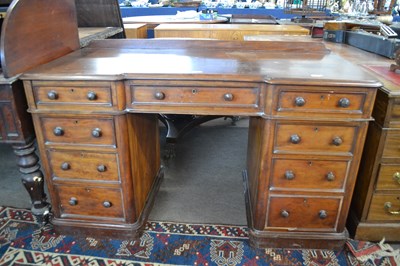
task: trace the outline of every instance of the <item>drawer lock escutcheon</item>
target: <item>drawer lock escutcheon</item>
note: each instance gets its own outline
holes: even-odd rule
[[[334,173],[332,172],[328,172],[326,176],[326,179],[329,181],[334,181],[335,177]]]
[[[393,174],[393,178],[400,184],[400,172],[396,172]]]
[[[162,92],[156,92],[154,95],[155,99],[160,100],[164,100],[165,98],[165,94]]]
[[[295,174],[292,172],[294,171],[288,170],[285,172],[285,178],[288,180],[293,180],[295,178]]]
[[[291,134],[290,141],[292,144],[296,144],[300,143],[301,139],[301,137],[299,135],[295,134],[293,134],[292,136]]]
[[[390,202],[385,202],[384,207],[386,211],[390,214],[395,215],[400,215],[400,210],[395,211],[390,209],[392,208],[392,203]]]
[[[110,208],[112,205],[113,204],[109,201],[105,201],[104,200],[103,205],[105,208]]]
[[[61,165],[61,169],[65,171],[70,169],[71,167],[69,163],[67,162],[63,162]]]
[[[92,130],[92,136],[96,138],[98,138],[102,136],[102,133],[100,128],[96,128]]]
[[[304,98],[302,97],[296,97],[294,103],[295,101],[295,105],[299,107],[300,107],[304,106],[306,102]]]
[[[71,206],[75,206],[79,203],[78,202],[77,198],[73,197],[71,197],[69,201],[69,203]]]
[[[97,98],[97,94],[94,92],[93,91],[89,91],[87,94],[87,99],[91,101],[96,100]]]
[[[57,100],[58,98],[58,93],[56,91],[52,90],[47,93],[48,99],[53,100]]]
[[[346,108],[350,106],[350,100],[347,98],[341,98],[338,103],[339,107]]]
[[[53,131],[54,135],[57,136],[62,136],[64,135],[64,131],[62,127],[55,127]]]
[[[233,101],[234,97],[233,94],[229,93],[225,93],[223,97],[225,101]]]

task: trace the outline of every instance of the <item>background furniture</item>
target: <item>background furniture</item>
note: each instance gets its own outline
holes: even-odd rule
[[[309,35],[309,30],[296,25],[276,25],[230,24],[163,24],[155,27],[155,38],[204,38],[224,40],[244,40],[244,36],[251,35]]]
[[[22,83],[18,78],[20,74],[28,69],[59,57],[79,48],[77,31],[73,24],[76,20],[76,13],[73,1],[53,1],[49,2],[41,0],[28,0],[24,1],[14,1],[10,6],[2,26],[1,43],[1,61],[2,73],[0,79],[0,142],[12,144],[14,151],[18,158],[17,163],[22,174],[22,181],[31,198],[33,214],[42,215],[49,208],[44,191],[44,179],[38,163],[39,159],[35,153],[34,141],[35,137],[31,116],[27,111],[27,105]],[[54,12],[42,16],[45,7]],[[22,25],[36,25],[27,31]],[[60,36],[66,37],[60,46]],[[60,20],[72,22],[59,24]]]
[[[77,15],[78,27],[113,27],[117,31],[114,35],[109,37],[116,38],[125,38],[125,34],[122,21],[118,0],[75,0]]]
[[[126,37],[127,38],[146,38],[148,37],[147,32],[147,25],[145,24],[125,24],[124,26]]]
[[[356,239],[374,241],[379,241],[384,238],[387,241],[400,241],[400,154],[398,146],[400,140],[399,111],[399,98],[400,74],[389,71],[390,63],[385,64],[368,61],[365,66],[372,73],[383,82],[384,88],[378,91],[373,116],[376,120],[370,124],[355,192],[357,196],[353,198],[352,206],[348,226],[352,234]]]

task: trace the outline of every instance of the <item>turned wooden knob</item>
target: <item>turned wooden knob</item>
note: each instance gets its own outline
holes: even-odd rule
[[[301,137],[299,135],[295,134],[294,134],[290,137],[290,142],[294,144],[296,144],[300,143],[301,139]]]
[[[74,206],[78,204],[78,200],[74,197],[71,197],[69,201],[69,204],[72,206]]]
[[[56,91],[52,90],[53,91],[50,91],[47,93],[48,99],[53,100],[59,99],[58,98],[58,93]]]
[[[294,171],[288,170],[285,172],[285,178],[288,180],[293,180],[295,178],[295,174],[292,172]]]
[[[165,94],[162,92],[156,92],[154,95],[154,96],[157,100],[161,100],[165,99]]]
[[[332,143],[336,146],[340,146],[343,142],[343,140],[339,137],[335,137],[332,141]]]
[[[101,134],[101,130],[100,128],[96,128],[92,130],[92,136],[96,138],[97,138],[101,137],[102,133]]]
[[[341,98],[338,103],[339,107],[346,108],[350,106],[350,100],[347,98]]]
[[[232,101],[234,97],[233,94],[229,93],[225,93],[223,97],[225,101]]]
[[[55,127],[53,131],[54,135],[57,136],[62,136],[64,135],[64,131],[62,127]]]
[[[110,208],[112,205],[112,203],[108,201],[104,201],[103,204],[104,207],[106,208]]]
[[[326,179],[329,181],[334,181],[335,177],[334,173],[332,172],[328,172],[326,176]]]
[[[281,215],[284,219],[285,218],[289,217],[290,214],[289,213],[287,210],[283,210],[281,211]]]
[[[97,94],[95,92],[91,91],[87,93],[87,99],[91,101],[96,100],[97,98]]]
[[[304,106],[306,102],[304,98],[302,97],[296,97],[295,100],[295,105],[299,107]]]
[[[67,162],[65,162],[61,164],[61,169],[65,171],[70,169],[71,168],[69,163]]]
[[[101,165],[97,166],[98,173],[99,172],[105,172],[107,169],[105,165]]]

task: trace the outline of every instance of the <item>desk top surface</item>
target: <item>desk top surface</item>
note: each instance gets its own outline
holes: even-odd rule
[[[89,46],[27,72],[20,78],[25,79],[52,80],[114,80],[151,78],[156,79],[216,80],[267,82],[273,84],[310,84],[319,85],[322,80],[325,85],[378,87],[380,83],[357,66],[326,49],[322,43],[298,43],[295,47],[289,42],[235,42],[200,40],[123,40],[106,40],[94,41]]]

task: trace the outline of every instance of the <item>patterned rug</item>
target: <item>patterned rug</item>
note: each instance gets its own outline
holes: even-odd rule
[[[6,207],[0,207],[0,265],[88,265],[93,266],[102,265],[106,266],[111,265],[119,266],[126,265],[222,265],[230,266],[241,265],[328,265],[332,266],[341,265],[383,265],[387,266],[396,265],[396,250],[390,250],[382,243],[378,244],[349,240],[346,248],[339,252],[327,250],[285,249],[274,248],[262,249],[254,249],[249,246],[247,228],[239,226],[205,225],[148,221],[146,229],[140,240],[125,241],[85,237],[79,238],[66,235],[57,235],[50,226],[42,226],[29,210]],[[380,256],[385,248],[384,257]]]

